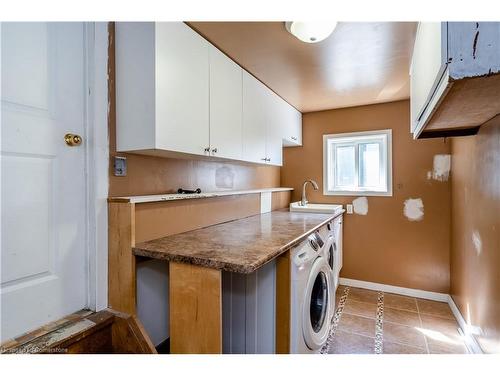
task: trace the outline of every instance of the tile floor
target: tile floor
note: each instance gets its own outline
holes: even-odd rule
[[[323,353],[342,354],[431,354],[462,354],[468,352],[458,331],[458,325],[447,303],[445,303],[351,287],[339,286],[336,297],[336,313],[334,319],[334,324],[327,345],[323,349]]]

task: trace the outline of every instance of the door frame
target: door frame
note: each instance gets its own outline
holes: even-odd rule
[[[86,236],[88,288],[87,293],[88,308],[94,311],[99,311],[108,307],[108,219],[107,204],[109,180],[109,142],[108,119],[109,104],[108,91],[108,47],[109,43],[108,22],[84,22],[85,73],[85,135],[85,173],[86,185],[85,189],[86,209]]]

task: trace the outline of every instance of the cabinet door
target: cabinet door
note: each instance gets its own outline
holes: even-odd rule
[[[181,22],[162,22],[156,24],[155,44],[156,78],[156,148],[186,153],[203,155],[205,148],[209,147],[209,43],[185,24]]]
[[[262,83],[245,71],[243,71],[243,160],[252,162],[265,163],[267,158],[266,151],[266,91],[268,90]]]
[[[242,159],[242,69],[235,63],[220,51],[214,47],[210,45],[210,139],[211,155],[227,158],[236,159]]]
[[[283,132],[283,144],[285,147],[294,146],[302,146],[302,114],[293,107],[286,102],[282,101],[282,108],[283,116],[282,124]]]
[[[447,56],[446,45],[446,36],[444,30],[444,26],[438,22],[420,22],[418,26],[412,59],[410,72],[411,94],[411,132],[415,132],[421,118],[424,113],[446,67],[446,60]]]
[[[265,102],[265,107],[264,105],[266,120],[266,153],[268,165],[269,164],[282,166],[282,124],[283,120],[282,103],[282,99],[269,89],[266,89]]]

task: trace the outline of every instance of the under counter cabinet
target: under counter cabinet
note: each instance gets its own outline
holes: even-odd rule
[[[411,131],[415,139],[422,138],[475,134],[480,125],[500,113],[500,41],[500,22],[445,22],[437,23],[421,22],[418,26],[412,58],[410,71]]]
[[[241,160],[243,149],[242,142],[243,136],[242,131],[242,68],[216,48],[210,45],[209,50],[210,74],[210,155],[231,159],[236,159]]]
[[[185,24],[180,22],[167,22],[163,23],[117,22],[116,26],[116,94],[117,116],[117,151],[169,156],[171,152],[199,155],[207,155],[206,150],[209,146],[209,43]]]

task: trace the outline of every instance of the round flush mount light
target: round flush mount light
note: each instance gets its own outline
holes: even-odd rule
[[[300,40],[307,43],[316,43],[321,41],[327,38],[334,30],[338,22],[301,22],[293,21],[291,22],[285,22],[285,26],[288,32],[289,32]]]

